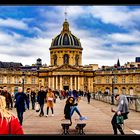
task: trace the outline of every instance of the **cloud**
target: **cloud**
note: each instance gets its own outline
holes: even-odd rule
[[[28,25],[21,20],[11,19],[13,18],[2,19],[1,17],[0,22],[0,26],[3,27],[11,27],[17,29],[27,30],[28,29]]]
[[[126,33],[114,33],[110,34],[107,36],[108,40],[115,42],[122,43],[140,43],[140,39],[139,41],[140,35],[140,31],[136,30],[133,30],[133,31]]]
[[[137,23],[135,23],[140,21],[139,17],[140,11],[140,9],[130,10],[132,9],[130,9],[126,6],[94,6],[89,8],[91,13],[94,18],[98,18],[99,19],[104,23],[109,24],[113,24],[117,26],[124,27],[122,28],[136,27]]]
[[[20,36],[20,40],[17,34],[11,34],[11,35],[4,33],[1,32],[0,35],[0,37],[4,36],[3,37],[5,40],[0,40],[0,55],[1,61],[3,61],[12,60],[12,59],[8,59],[7,60],[5,59],[9,57],[13,58],[13,57],[17,59],[13,59],[14,60],[18,60],[21,61],[23,59],[28,59],[28,61],[23,61],[22,63],[26,64],[31,64],[30,62],[36,58],[41,57],[45,59],[43,60],[49,59],[49,55],[48,57],[49,52],[49,48],[50,42],[51,40],[47,38],[29,38],[19,35]],[[8,42],[6,42],[7,38],[8,40]],[[5,41],[5,43],[3,42]],[[48,64],[48,61],[47,62]]]

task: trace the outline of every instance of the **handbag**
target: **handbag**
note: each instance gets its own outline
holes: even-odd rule
[[[36,112],[39,112],[40,108],[40,106],[38,102],[35,103],[35,108]]]
[[[53,101],[53,98],[49,97],[48,96],[48,101]]]
[[[122,115],[120,115],[116,116],[117,125],[118,124],[123,124],[124,123],[124,119]]]

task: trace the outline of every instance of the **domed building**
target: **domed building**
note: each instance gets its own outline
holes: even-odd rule
[[[55,90],[70,90],[68,89],[74,90],[72,89],[79,90],[86,90],[93,91],[93,84],[92,86],[93,80],[93,67],[90,65],[86,66],[82,66],[82,53],[83,49],[81,45],[80,40],[76,36],[72,34],[69,28],[69,24],[67,20],[65,19],[61,33],[56,36],[56,37],[52,39],[51,45],[49,49],[50,51],[50,66],[46,67],[42,67],[39,69],[39,73],[40,85],[42,85],[46,87],[49,87]]]
[[[55,66],[59,66],[65,64],[73,65],[77,66],[82,64],[82,52],[83,48],[81,46],[80,40],[70,32],[69,28],[69,24],[66,20],[63,24],[63,28],[60,34],[58,35],[53,39],[52,40],[51,47],[50,47],[51,65]]]

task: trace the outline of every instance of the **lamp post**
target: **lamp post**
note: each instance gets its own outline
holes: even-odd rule
[[[24,85],[25,77],[25,73],[23,71],[22,76],[22,83],[23,93],[24,91]]]
[[[112,70],[112,90],[111,101],[112,103],[110,104],[114,105],[114,79],[113,68]]]
[[[95,80],[93,80],[93,97],[95,100]]]

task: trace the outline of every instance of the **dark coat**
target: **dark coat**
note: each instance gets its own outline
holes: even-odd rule
[[[28,98],[25,93],[21,92],[23,93],[18,93],[20,92],[16,93],[15,98],[16,102],[15,103],[15,107],[16,107],[18,112],[25,112],[26,108],[25,109],[25,105],[26,103],[28,110],[29,108],[29,103]]]
[[[12,98],[10,93],[6,91],[5,93],[3,90],[2,95],[5,96],[6,100],[6,103],[11,103],[12,105]]]
[[[31,101],[35,101],[36,99],[36,93],[35,92],[31,92]]]
[[[40,105],[44,104],[46,97],[46,92],[44,91],[39,91],[37,97],[37,101]]]

